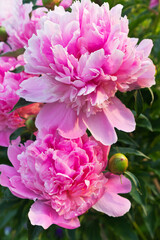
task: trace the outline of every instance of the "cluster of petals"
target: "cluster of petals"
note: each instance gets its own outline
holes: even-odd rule
[[[5,28],[8,35],[8,39],[7,41],[10,46],[11,46],[12,50],[16,50],[17,49],[22,48],[28,44],[28,41],[36,31],[36,29],[40,28],[40,24],[39,22],[40,18],[46,14],[47,9],[43,7],[41,7],[33,11],[32,10],[33,4],[31,3],[24,4],[23,5],[22,0],[12,0],[13,3],[11,4],[12,8],[8,10],[11,13],[7,18],[3,20],[2,25]],[[6,3],[2,3],[3,6],[0,11],[1,14],[1,12],[5,6]]]
[[[19,139],[12,142],[8,149],[8,156],[13,166],[0,165],[0,185],[8,187],[13,194],[18,197],[30,199],[35,201],[31,207],[29,213],[29,219],[33,225],[39,225],[46,229],[52,224],[56,224],[62,227],[72,229],[80,226],[78,217],[92,207],[97,210],[114,217],[120,216],[126,213],[130,207],[130,201],[118,195],[118,193],[128,193],[131,189],[131,182],[123,176],[120,182],[120,176],[109,173],[103,173],[107,164],[107,158],[110,146],[104,146],[92,138],[85,135],[83,137],[72,140],[61,137],[56,130],[52,134],[48,134],[43,138],[37,137],[36,142],[28,141],[23,145],[19,145]]]
[[[150,4],[149,7],[152,8],[156,7],[159,3],[159,0],[150,0]]]
[[[121,17],[122,5],[117,5],[110,10],[107,2],[100,6],[87,0],[82,0],[81,2],[77,1],[71,5],[72,12],[66,12],[63,7],[55,7],[55,11],[51,11],[41,19],[41,27],[30,39],[24,55],[26,63],[25,71],[31,74],[40,74],[40,77],[32,77],[23,82],[20,86],[19,95],[29,101],[46,103],[38,115],[36,123],[41,134],[50,131],[56,127],[62,136],[74,139],[83,135],[88,127],[94,138],[106,145],[109,145],[117,141],[116,133],[114,128],[127,132],[135,131],[135,122],[133,114],[115,95],[117,91],[124,92],[139,88],[150,87],[155,83],[154,76],[155,72],[155,68],[152,62],[148,57],[152,47],[152,40],[144,40],[137,46],[138,39],[128,37],[128,21],[126,17]]]
[[[11,72],[10,71],[23,64],[24,64],[24,62],[22,58],[18,59],[6,57],[1,57],[0,60],[0,146],[5,146],[6,148],[9,144],[9,138],[12,133],[19,127],[24,126],[25,120],[23,119],[28,117],[27,116],[38,113],[40,109],[39,103],[34,104],[18,109],[13,112],[10,113],[10,112],[18,101],[20,97],[15,92],[19,89],[19,85],[21,82],[29,77],[29,75],[23,72],[19,73],[15,73]]]

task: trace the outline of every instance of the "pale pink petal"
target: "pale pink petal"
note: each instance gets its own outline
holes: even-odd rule
[[[59,133],[64,137],[73,139],[82,136],[85,132],[86,128],[81,118],[79,117],[78,119],[76,112],[71,108],[67,107],[64,103],[60,103],[56,102],[51,104],[46,104],[41,110],[37,117],[36,121],[36,125],[40,132],[47,131],[52,131],[52,129],[58,128]]]
[[[107,190],[108,192],[119,193],[127,193],[131,191],[131,186],[132,188],[131,182],[127,178],[122,175],[118,176],[120,175],[115,175],[111,173],[107,172],[105,175],[108,180],[107,183]]]
[[[17,93],[20,97],[24,98],[28,101],[35,102],[42,102],[47,103],[57,101],[58,98],[57,97],[54,93],[54,87],[52,83],[52,79],[46,75],[39,77],[32,77],[24,81],[20,84],[20,88],[17,92]]]
[[[144,58],[145,57],[149,57],[147,56],[150,55],[153,45],[153,44],[152,40],[148,39],[144,39],[144,41],[143,39],[137,47],[137,50],[140,51],[144,52],[143,53]]]
[[[11,185],[9,179],[10,178],[13,176],[17,175],[17,173],[15,169],[13,167],[1,164],[0,167],[0,173],[1,171],[0,178],[0,184],[5,187],[10,187]]]
[[[112,124],[115,127],[120,130],[122,130],[126,132],[131,132],[135,130],[135,125],[136,125],[134,117],[131,111],[127,108],[125,106],[118,98],[114,97],[115,98],[112,98],[110,103],[104,110],[106,116]]]
[[[79,227],[80,225],[78,218],[74,218],[69,220],[66,220],[62,217],[57,214],[55,210],[54,210],[48,205],[40,201],[36,201],[31,207],[28,215],[32,225],[39,225],[43,227],[45,229],[47,229],[50,225],[55,224],[65,228],[72,229]]]
[[[117,141],[117,137],[114,128],[108,120],[106,116],[103,111],[99,112],[95,113],[97,114],[91,115],[87,118],[85,115],[83,118],[83,120],[87,127],[91,132],[95,139],[101,142],[105,145],[110,145],[115,142]]]
[[[131,206],[131,204],[129,200],[118,195],[114,193],[110,192],[107,191],[101,198],[93,207],[96,210],[104,213],[110,216],[115,217],[123,216],[124,214],[128,212]]]
[[[25,198],[30,199],[35,199],[39,196],[36,194],[31,190],[25,187],[25,186],[22,182],[20,175],[18,177],[18,175],[16,176],[12,176],[14,177],[10,178],[10,182],[11,186],[9,188],[10,190],[15,196],[25,199]]]
[[[18,158],[17,160],[17,155],[21,153],[22,151],[22,150],[20,147],[19,148],[17,143],[20,143],[20,139],[19,138],[17,142],[17,140],[13,141],[12,140],[12,145],[9,145],[8,150],[8,157],[10,160],[15,169],[18,170],[20,165]]]

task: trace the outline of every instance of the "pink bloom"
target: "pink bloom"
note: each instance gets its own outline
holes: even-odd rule
[[[18,109],[11,113],[9,113],[17,102],[18,102],[19,98],[19,97],[16,93],[16,92],[19,88],[19,84],[25,79],[30,76],[29,75],[23,72],[14,74],[16,73],[9,72],[9,70],[12,70],[20,65],[23,65],[23,60],[17,60],[14,58],[1,57],[3,58],[0,58],[0,146],[8,146],[9,144],[9,138],[12,133],[19,127],[24,126],[25,120],[22,118],[26,118],[30,115],[39,113],[40,108],[39,103],[34,104]]]
[[[12,9],[14,5],[14,0],[0,0],[0,26],[1,26],[3,21],[10,17],[12,14]]]
[[[155,7],[159,4],[159,0],[150,0],[150,4],[149,7],[151,8]]]
[[[132,112],[124,106],[121,102],[115,95],[117,91],[125,92],[135,89],[152,86],[155,83],[154,78],[155,68],[152,62],[148,57],[152,47],[152,40],[144,40],[137,46],[138,39],[128,37],[128,21],[126,17],[121,17],[121,12],[122,6],[118,5],[109,10],[108,4],[104,3],[101,7],[87,0],[82,0],[82,2],[77,1],[71,6],[72,12],[67,12],[61,7],[55,7],[55,11],[50,11],[46,16],[42,18],[42,25],[41,29],[37,31],[37,35],[33,35],[29,42],[29,46],[26,50],[25,55],[26,66],[25,67],[26,72],[34,74],[41,74],[41,77],[33,77],[25,81],[20,85],[21,89],[17,92],[20,96],[30,101],[47,103],[38,116],[36,124],[41,133],[50,131],[57,126],[60,134],[64,137],[75,138],[82,136],[88,127],[95,139],[106,145],[109,145],[117,141],[117,137],[114,128],[127,132],[135,130],[135,121]]]
[[[13,144],[9,146],[8,155],[13,167],[5,165],[0,165],[0,185],[8,187],[13,194],[18,197],[30,199],[35,201],[29,212],[29,219],[33,225],[39,225],[46,229],[52,224],[56,224],[62,227],[72,229],[80,226],[78,217],[92,207],[111,216],[115,217],[124,215],[130,208],[130,202],[126,199],[118,195],[118,193],[128,193],[131,189],[131,184],[129,180],[122,176],[122,184],[119,177],[110,173],[105,174],[102,172],[105,168],[107,164],[107,160],[108,152],[110,147],[102,145],[86,135],[80,138],[74,140],[64,139],[56,131],[51,134],[46,135],[43,139],[38,138],[35,142],[29,141],[24,145],[19,145],[19,141],[16,140]]]
[[[4,20],[2,25],[4,26],[9,36],[8,41],[8,42],[14,51],[15,50],[19,48],[23,48],[24,46],[28,45],[28,41],[40,26],[39,21],[40,18],[46,14],[47,13],[44,12],[48,10],[45,8],[39,8],[35,10],[32,13],[32,3],[22,5],[22,0],[14,0],[14,4],[11,9],[12,13],[10,17]]]

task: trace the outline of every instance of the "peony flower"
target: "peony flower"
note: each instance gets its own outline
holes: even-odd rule
[[[9,138],[12,133],[18,128],[24,126],[25,122],[25,118],[27,119],[28,116],[33,114],[37,115],[40,109],[40,104],[38,103],[34,104],[18,109],[11,113],[10,112],[18,101],[19,97],[16,93],[16,92],[19,88],[19,84],[25,79],[29,77],[29,75],[23,72],[19,73],[8,72],[10,71],[8,70],[12,70],[20,65],[23,65],[24,63],[22,59],[17,60],[14,58],[13,58],[4,57],[0,58],[0,146],[5,146],[6,148],[9,144]]]
[[[130,209],[130,202],[126,199],[118,195],[118,193],[128,193],[131,189],[131,182],[122,175],[122,184],[119,176],[109,173],[105,174],[102,172],[105,168],[107,164],[107,156],[110,147],[101,145],[101,143],[89,138],[85,135],[81,138],[73,140],[63,138],[55,130],[52,134],[48,134],[42,139],[38,137],[36,142],[28,141],[23,145],[19,145],[18,139],[10,145],[8,151],[8,156],[13,166],[0,165],[0,185],[8,187],[13,194],[18,197],[30,199],[35,201],[31,207],[29,213],[29,218],[32,225],[39,225],[46,229],[52,224],[56,224],[62,227],[72,229],[80,226],[78,217],[92,207],[97,210],[115,217],[124,215]]]
[[[95,139],[102,142],[105,145],[109,145],[117,141],[117,137],[114,128],[127,132],[135,130],[135,121],[132,112],[128,109],[122,103],[115,95],[117,91],[125,92],[135,89],[152,86],[155,83],[154,78],[155,68],[152,62],[148,57],[152,47],[152,40],[144,40],[137,46],[138,39],[128,37],[128,21],[126,17],[121,17],[121,12],[122,6],[118,5],[109,10],[109,3],[104,3],[101,7],[87,0],[82,0],[82,2],[77,1],[71,6],[72,12],[67,12],[61,7],[57,7],[42,18],[42,25],[41,29],[37,31],[37,35],[33,35],[29,41],[29,45],[24,55],[26,63],[25,69],[27,73],[36,74],[41,74],[41,76],[29,78],[20,85],[19,95],[29,101],[47,103],[42,109],[37,118],[36,124],[42,135],[46,131],[50,131],[56,127],[61,135],[68,138],[76,138],[82,136],[88,127]]]
[[[156,7],[159,3],[159,0],[150,0],[150,4],[149,7],[152,8]]]
[[[7,41],[12,48],[12,50],[15,50],[19,48],[23,48],[23,47],[28,45],[28,41],[40,26],[39,21],[40,18],[46,14],[47,13],[44,12],[48,10],[45,8],[39,8],[33,11],[32,10],[33,3],[26,4],[22,4],[22,0],[14,0],[14,4],[12,7],[11,11],[12,13],[10,17],[5,19],[2,24],[5,28],[9,36]]]

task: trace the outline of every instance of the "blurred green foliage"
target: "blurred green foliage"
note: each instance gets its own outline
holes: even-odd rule
[[[156,240],[160,239],[159,231],[160,227],[160,136],[160,8],[149,9],[149,0],[108,0],[110,7],[120,4],[124,6],[123,11],[123,15],[127,15],[129,21],[130,37],[135,37],[141,40],[147,38],[153,39],[154,45],[151,57],[156,66],[157,71],[156,76],[156,85],[152,87],[152,90],[148,89],[144,89],[130,92],[124,94],[118,93],[118,96],[126,106],[133,110],[137,124],[136,131],[129,134],[117,131],[119,141],[111,147],[110,156],[117,152],[125,153],[129,160],[129,171],[137,177],[132,177],[132,192],[126,196],[132,202],[132,207],[129,213],[122,217],[116,218],[109,217],[104,214],[96,212],[91,209],[87,213],[80,217],[81,227],[75,230],[69,230],[63,229],[53,224],[49,229],[45,230],[37,226],[32,226],[28,220],[27,215],[29,208],[33,201],[19,199],[13,196],[8,189],[0,187],[0,240],[45,240],[49,239],[60,240],[147,240],[151,239]],[[7,158],[7,149],[0,146],[0,163],[10,164]],[[99,4],[103,4],[103,0],[94,1]],[[24,3],[32,2],[29,0],[23,0]],[[33,4],[36,4],[36,0],[32,0]],[[139,183],[135,185],[135,178]]]

